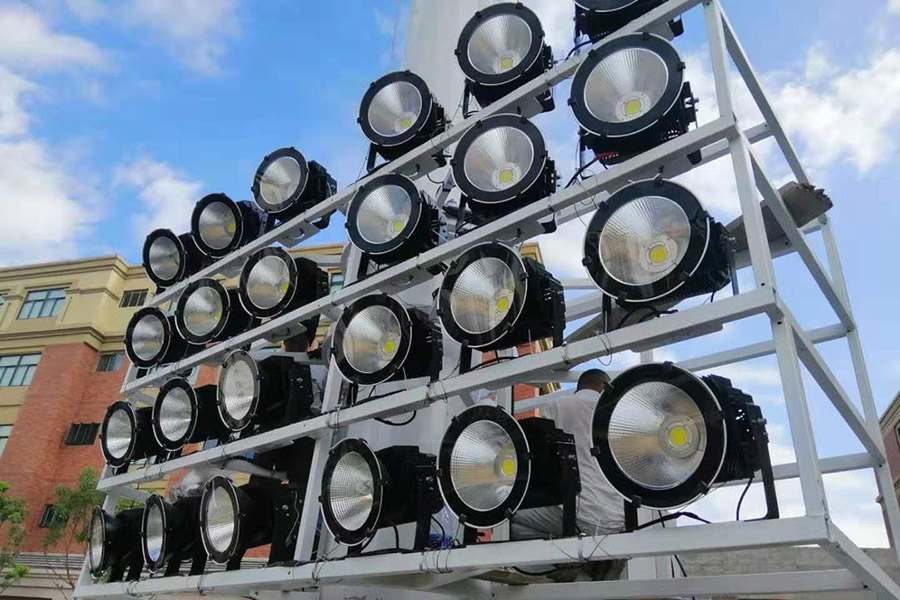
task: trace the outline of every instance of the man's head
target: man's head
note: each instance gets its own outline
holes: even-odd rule
[[[598,392],[602,392],[604,388],[610,381],[609,375],[604,371],[600,369],[590,369],[583,372],[578,381],[577,386],[577,391],[586,390],[592,390]]]

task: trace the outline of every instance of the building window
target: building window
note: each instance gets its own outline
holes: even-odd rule
[[[4,424],[0,426],[0,456],[2,456],[4,450],[11,433],[13,426],[12,424]]]
[[[73,423],[70,427],[68,434],[65,441],[66,445],[71,445],[75,446],[84,445],[86,446],[93,445],[99,428],[99,423]]]
[[[123,308],[136,307],[142,306],[145,302],[148,290],[146,289],[142,289],[138,290],[130,290],[123,293],[119,306]]]
[[[340,272],[333,272],[330,277],[330,286],[329,293],[333,293],[342,289],[344,282],[344,274]]]
[[[38,525],[43,528],[50,527],[52,523],[60,519],[55,506],[51,504],[48,504],[44,506]]]
[[[2,307],[4,305],[5,301],[4,296],[2,295],[0,295],[0,307]]]
[[[124,352],[114,352],[110,353],[101,353],[100,356],[97,368],[97,372],[113,372],[119,370],[123,361],[124,356]]]
[[[30,385],[41,354],[30,354],[28,355],[20,355],[4,356],[0,357],[0,387],[22,386],[26,386]]]
[[[52,289],[50,290],[32,291],[28,293],[19,314],[18,319],[25,319],[53,317],[58,315],[65,299],[66,294],[64,289]]]

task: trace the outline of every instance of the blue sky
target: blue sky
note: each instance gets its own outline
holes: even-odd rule
[[[0,265],[118,253],[136,263],[144,235],[157,225],[186,230],[192,204],[206,193],[224,192],[236,199],[248,199],[252,176],[263,155],[279,146],[295,145],[309,158],[324,163],[342,187],[357,178],[367,146],[355,120],[360,97],[371,80],[404,64],[407,0],[331,2],[187,0],[37,0],[26,3],[0,1]],[[857,318],[862,330],[880,411],[900,388],[900,321],[896,309],[898,187],[897,137],[900,109],[900,0],[859,0],[849,15],[844,0],[724,0],[725,6],[815,180],[835,201],[833,216]],[[883,544],[870,476],[853,474],[827,478],[836,519],[864,544]],[[771,421],[778,462],[792,459],[783,401],[774,361],[763,359],[722,370],[759,399]],[[795,257],[778,260],[779,289],[806,327],[825,325],[835,320]],[[701,100],[701,120],[712,119],[715,107],[701,12],[686,16],[687,33],[675,43],[688,63],[687,76]],[[721,160],[683,179],[719,219],[729,222],[738,212],[728,161]],[[566,84],[557,89],[557,111],[537,118],[564,178],[572,175],[575,123],[565,106]],[[807,385],[822,456],[861,450],[810,380]],[[710,338],[664,350],[660,358],[680,359],[766,337],[767,324],[753,319]],[[549,264],[559,276],[579,276],[581,224],[575,222],[541,243]],[[532,0],[558,56],[569,51],[572,4],[564,0]],[[821,347],[849,391],[856,392],[845,346],[840,340]],[[718,492],[703,508],[726,519],[734,501],[729,490]],[[788,173],[770,144],[760,148],[773,177],[784,182]],[[739,94],[739,113],[747,127],[758,122],[744,94]],[[333,226],[314,241],[343,241],[344,229]],[[782,496],[789,513],[797,507],[795,488],[787,485]],[[620,357],[614,365],[627,365],[634,357]],[[741,283],[750,287],[750,272],[744,272]]]

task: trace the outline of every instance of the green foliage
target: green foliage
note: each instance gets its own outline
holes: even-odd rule
[[[7,495],[10,485],[6,482],[0,480],[0,539],[2,543],[0,547],[0,594],[30,572],[27,566],[17,564],[18,551],[24,539],[25,533],[23,526],[26,514],[26,508],[24,500]]]
[[[93,468],[87,467],[80,474],[77,484],[71,488],[63,486],[57,487],[55,491],[56,497],[54,504],[56,511],[56,518],[49,526],[48,531],[44,539],[44,546],[49,547],[61,542],[66,542],[66,553],[75,549],[71,547],[73,541],[82,547],[87,541],[87,528],[89,524],[93,508],[103,500],[103,494],[97,491],[98,475]]]

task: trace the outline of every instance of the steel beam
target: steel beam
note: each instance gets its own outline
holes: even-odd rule
[[[866,588],[874,592],[879,598],[888,599],[895,599],[900,598],[900,586],[873,560],[850,540],[833,522],[828,521],[827,525],[829,533],[828,541],[820,544],[822,548],[857,577],[864,584]]]

